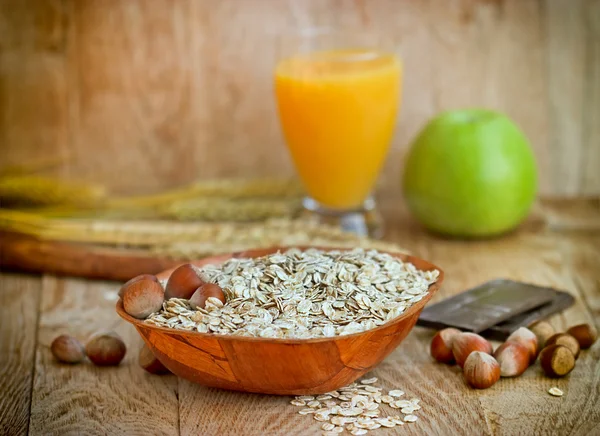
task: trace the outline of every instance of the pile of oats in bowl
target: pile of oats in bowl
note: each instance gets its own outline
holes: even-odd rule
[[[145,322],[156,326],[221,334],[271,338],[305,338],[328,337],[356,333],[375,328],[401,315],[406,309],[426,296],[429,286],[438,280],[439,271],[421,271],[411,264],[384,253],[373,250],[356,249],[351,251],[308,249],[290,249],[286,251],[255,258],[227,260],[223,265],[207,265],[197,269],[197,273],[205,282],[220,285],[226,297],[226,304],[215,298],[209,298],[204,309],[193,310],[186,299],[172,298],[164,302],[162,310],[149,316]]]

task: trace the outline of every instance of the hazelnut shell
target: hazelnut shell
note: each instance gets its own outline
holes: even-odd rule
[[[566,333],[557,333],[548,339],[546,343],[546,348],[550,345],[554,345],[556,344],[566,346],[572,353],[575,359],[579,358],[580,348],[579,343],[576,338]]]
[[[565,346],[557,344],[546,346],[541,352],[539,358],[541,366],[547,376],[552,377],[563,377],[573,370],[575,366],[576,360],[569,348]]]
[[[490,387],[498,381],[500,377],[500,366],[493,356],[480,351],[474,351],[469,355],[464,364],[463,372],[465,379],[470,386],[479,389],[485,389]]]
[[[165,290],[165,299],[177,298],[190,299],[191,297],[198,288],[204,284],[204,282],[198,275],[194,267],[190,264],[184,264],[174,270],[168,280]]]
[[[592,326],[588,324],[579,324],[572,327],[568,329],[567,333],[574,337],[578,342],[581,349],[588,349],[594,344],[598,337],[598,333],[596,329]]]
[[[165,374],[170,372],[155,356],[150,349],[145,343],[140,350],[138,357],[138,361],[140,366],[149,373],[157,375],[161,374]]]
[[[536,335],[529,328],[521,327],[515,331],[507,338],[506,342],[517,342],[526,347],[529,353],[530,359],[530,363],[535,362],[538,354],[538,340]]]
[[[536,335],[538,342],[538,349],[542,349],[545,345],[547,340],[556,333],[552,325],[545,321],[538,321],[527,327]]]
[[[205,308],[205,304],[208,298],[212,297],[217,299],[224,303],[225,303],[225,296],[221,287],[215,284],[211,283],[205,283],[197,289],[191,297],[189,301],[190,305],[192,309],[201,308]]]
[[[507,341],[498,347],[498,349],[494,352],[494,356],[500,366],[500,373],[502,377],[513,377],[521,375],[530,366],[530,352],[526,346],[517,342]]]
[[[53,356],[60,362],[74,364],[79,363],[85,359],[85,350],[82,344],[75,338],[69,335],[61,335],[54,339],[50,347]]]
[[[143,278],[132,282],[123,286],[123,309],[130,315],[139,319],[145,319],[151,314],[160,310],[164,300],[164,292],[162,287],[158,281]]]
[[[156,276],[149,274],[143,274],[135,277],[129,280],[122,285],[118,292],[118,296],[123,299],[123,294],[125,289],[131,285],[131,284],[141,280],[147,280],[154,281],[158,283],[159,283],[159,281]]]
[[[460,330],[453,328],[445,328],[445,329],[438,331],[433,338],[430,347],[430,354],[436,361],[449,364],[454,363],[455,359],[452,350],[452,341],[455,335],[460,334]]]
[[[468,356],[475,351],[480,351],[487,354],[492,354],[493,348],[489,341],[477,334],[468,332],[464,332],[454,336],[452,343],[452,349],[455,360],[460,367],[463,367]]]
[[[85,349],[88,358],[97,366],[111,366],[118,365],[124,357],[126,352],[126,346],[120,337],[115,332],[109,332],[105,333],[99,333],[91,337],[87,343]]]

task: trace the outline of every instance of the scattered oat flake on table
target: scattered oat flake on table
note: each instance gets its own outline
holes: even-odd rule
[[[393,390],[389,391],[388,395],[392,397],[400,397],[404,395],[405,393],[401,390]]]
[[[378,379],[377,377],[374,377],[370,378],[361,380],[361,383],[366,385],[375,383],[379,380]]]
[[[315,410],[311,408],[307,408],[309,409],[301,409],[298,413],[302,415],[304,415],[311,414],[315,412]]]
[[[548,393],[553,396],[559,397],[563,396],[564,392],[558,388],[557,387],[553,387],[548,390]]]
[[[339,434],[345,430],[351,434],[362,435],[382,427],[390,428],[405,425],[405,422],[415,422],[419,418],[411,413],[421,408],[418,404],[420,399],[415,398],[408,400],[400,400],[390,395],[382,395],[383,389],[374,385],[377,381],[376,377],[364,380],[359,384],[355,382],[336,391],[331,392],[317,396],[317,400],[312,396],[307,395],[294,397],[290,404],[315,407],[302,409],[298,412],[303,415],[312,414],[315,420],[322,422],[321,426],[322,434],[331,436]],[[381,409],[388,400],[391,408],[402,408],[405,416],[395,415],[385,416],[385,411]],[[389,391],[397,395],[405,393],[400,389]],[[320,404],[320,398],[329,398]]]

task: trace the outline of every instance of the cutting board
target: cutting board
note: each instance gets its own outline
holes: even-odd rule
[[[0,270],[5,271],[19,271],[24,272],[74,276],[87,278],[125,281],[137,275],[144,273],[154,274],[185,262],[186,261],[152,255],[141,250],[111,248],[98,245],[61,242],[40,240],[30,236],[17,233],[0,232]]]

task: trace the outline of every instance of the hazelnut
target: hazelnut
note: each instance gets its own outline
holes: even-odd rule
[[[515,331],[507,338],[506,342],[517,342],[526,347],[529,353],[530,359],[530,363],[535,362],[538,352],[538,341],[536,335],[530,330],[524,327],[521,327]]]
[[[122,285],[118,292],[118,296],[123,299],[123,294],[125,289],[129,287],[131,284],[141,280],[149,280],[154,281],[158,283],[159,282],[155,275],[148,274],[142,274],[131,279]]]
[[[572,327],[568,329],[567,333],[574,337],[578,342],[581,349],[587,349],[591,347],[598,338],[598,333],[596,329],[592,326],[588,324],[580,324]]]
[[[431,355],[436,361],[449,364],[454,363],[455,360],[452,351],[452,341],[454,336],[461,333],[460,330],[453,328],[445,328],[445,329],[438,331],[431,341],[430,351]]]
[[[53,341],[50,348],[53,355],[58,361],[65,363],[79,363],[85,359],[85,351],[83,345],[75,338],[69,335],[61,335],[56,338]]]
[[[538,348],[541,349],[545,346],[546,342],[549,338],[555,334],[555,330],[553,326],[545,321],[537,321],[529,326],[529,329],[536,335],[538,342]]]
[[[211,297],[215,298],[219,300],[223,303],[225,303],[225,296],[221,287],[215,284],[211,283],[205,283],[197,289],[191,297],[189,301],[190,305],[193,309],[200,308],[204,308],[207,299]]]
[[[567,346],[556,344],[545,346],[545,348],[540,352],[540,362],[545,374],[551,377],[562,377],[569,373],[575,366],[575,357]]]
[[[126,352],[126,346],[120,337],[115,332],[110,332],[106,333],[99,333],[91,337],[87,343],[85,349],[88,358],[97,366],[107,366],[118,365],[124,357]]]
[[[480,351],[491,355],[493,351],[492,345],[484,338],[474,333],[464,332],[454,336],[452,342],[452,347],[453,355],[458,365],[462,368],[468,356],[474,351]]]
[[[546,346],[557,344],[565,346],[571,351],[575,359],[577,359],[579,355],[580,349],[579,343],[576,338],[567,333],[558,333],[547,339]]]
[[[494,355],[500,367],[500,375],[503,377],[512,377],[521,375],[530,366],[530,352],[527,347],[517,342],[507,341],[500,346],[495,352]]]
[[[204,284],[204,282],[197,273],[195,268],[190,264],[184,264],[174,270],[168,280],[165,290],[165,298],[168,299],[175,298],[190,299],[191,297],[198,288]]]
[[[154,355],[148,346],[145,343],[140,350],[138,358],[139,364],[143,369],[152,374],[165,374],[170,372]]]
[[[164,300],[164,291],[158,280],[154,280],[147,278],[136,278],[124,285],[122,295],[124,310],[130,315],[136,318],[141,319],[147,318],[151,314],[160,310]]]
[[[485,389],[490,387],[499,380],[501,371],[498,363],[493,356],[481,351],[473,351],[467,358],[464,364],[463,372],[465,379],[470,386],[479,389]]]

